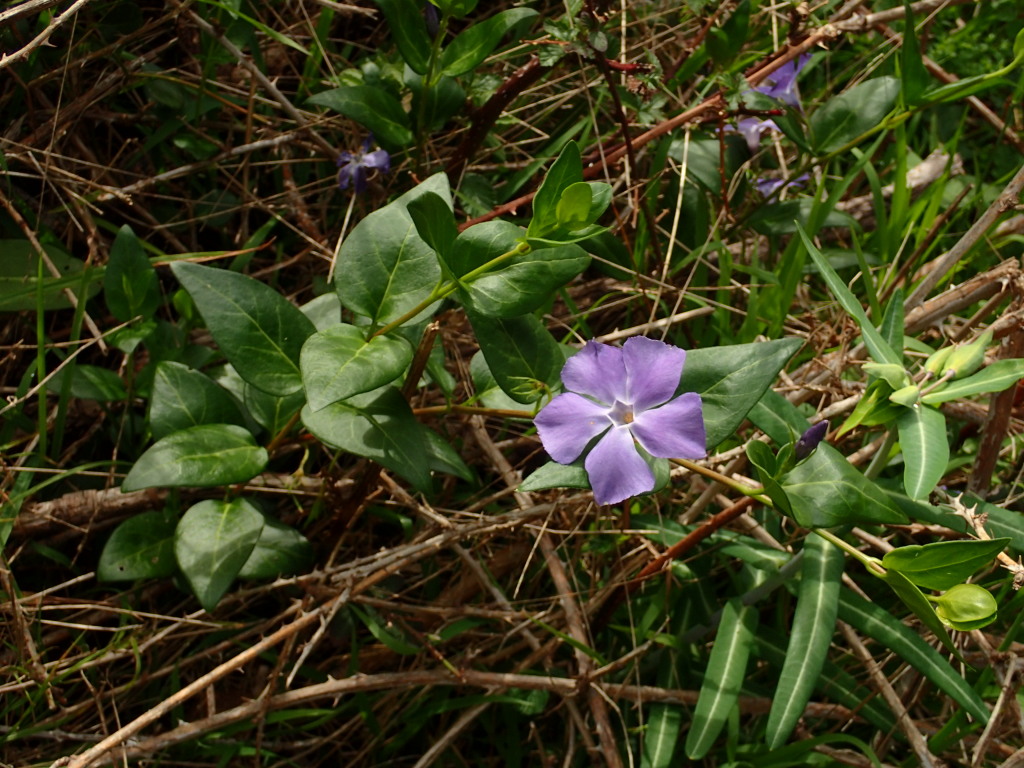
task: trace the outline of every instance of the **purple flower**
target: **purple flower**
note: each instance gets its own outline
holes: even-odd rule
[[[810,58],[810,54],[804,54],[796,59],[788,61],[768,76],[761,84],[743,93],[760,93],[797,109],[801,109],[797,78],[798,74]],[[752,153],[757,151],[762,133],[770,129],[778,130],[777,124],[773,120],[752,117],[739,120],[736,129],[745,139]]]
[[[536,415],[535,421],[543,446],[555,461],[566,465],[575,461],[591,446],[584,461],[597,504],[613,504],[654,489],[655,475],[637,446],[656,458],[700,458],[706,455],[705,432],[700,395],[690,392],[673,398],[681,377],[686,353],[682,349],[645,337],[632,337],[620,348],[592,341],[565,363],[561,378],[568,391],[556,397]]]
[[[802,186],[809,178],[809,174],[803,174],[791,180],[767,178],[758,178],[754,183],[755,187],[763,196],[767,198],[772,196],[781,189],[792,186]]]
[[[375,169],[385,174],[390,168],[390,156],[385,150],[381,149],[370,151],[373,144],[373,138],[371,134],[363,142],[361,152],[353,153],[346,151],[340,153],[336,162],[340,169],[338,173],[338,184],[341,189],[347,189],[351,183],[356,194],[362,194],[366,189],[367,169]]]

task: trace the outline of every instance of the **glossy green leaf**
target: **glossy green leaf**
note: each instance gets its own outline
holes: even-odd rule
[[[238,579],[259,580],[299,573],[308,568],[313,560],[313,551],[310,542],[298,531],[274,518],[261,513],[264,523],[256,543],[238,574]]]
[[[467,93],[454,78],[446,76],[439,77],[431,84],[425,84],[424,79],[407,67],[404,74],[404,82],[412,94],[410,114],[414,126],[418,126],[421,133],[429,133],[443,129],[453,116],[464,110],[467,100]]]
[[[563,191],[571,185],[583,181],[582,170],[582,159],[578,145],[571,140],[566,145],[547,173],[533,200],[533,211],[526,237],[541,237],[558,227],[557,208]]]
[[[738,598],[732,598],[724,607],[715,642],[712,648],[692,722],[686,741],[686,754],[692,760],[702,759],[713,745],[731,712],[735,709],[745,676],[749,654],[753,641],[757,623],[757,610],[754,606],[744,605]]]
[[[525,492],[545,490],[555,488],[566,488],[589,489],[590,485],[588,476],[581,461],[568,465],[563,465],[553,461],[549,461],[527,476],[518,488]]]
[[[904,346],[904,329],[905,325],[904,302],[904,294],[902,288],[896,288],[890,298],[885,310],[879,330],[882,337],[891,349],[898,353],[902,351]]]
[[[998,392],[1004,390],[1024,377],[1024,359],[1008,359],[997,361],[968,377],[947,384],[942,388],[922,396],[922,402],[928,405],[936,405],[963,397],[993,392]]]
[[[264,470],[269,456],[263,446],[257,446],[251,434],[241,427],[228,424],[212,424],[193,427],[173,433],[161,439],[143,454],[129,472],[122,485],[122,491],[131,491],[152,487],[211,487],[247,481]]]
[[[767,389],[756,405],[748,413],[747,417],[777,444],[785,444],[804,432],[810,425],[804,415],[791,403],[783,396],[773,390]]]
[[[565,354],[541,321],[531,314],[501,320],[469,312],[469,318],[489,368],[503,391],[518,402],[526,404],[538,401],[557,384],[565,359]]]
[[[937,651],[887,610],[858,596],[850,590],[844,588],[839,593],[839,618],[879,643],[882,648],[894,653],[921,673],[926,680],[955,701],[983,725],[988,721],[989,711],[983,700]]]
[[[678,703],[652,703],[648,709],[644,737],[644,746],[640,768],[668,768],[673,765],[673,758],[684,721],[684,709]]]
[[[932,631],[943,645],[961,661],[964,661],[958,650],[952,642],[933,606],[916,585],[897,570],[889,570],[881,577],[922,623]]]
[[[446,175],[436,174],[388,205],[369,214],[356,225],[344,241],[340,250],[335,278],[335,287],[342,304],[350,310],[368,318],[375,324],[383,324],[398,318],[428,298],[441,278],[441,269],[434,251],[419,235],[406,206],[426,192],[435,193],[451,206],[451,195]]]
[[[4,239],[0,241],[0,311],[9,312],[36,309],[40,291],[37,284],[41,282],[42,310],[66,309],[72,306],[63,290],[70,289],[75,294],[79,294],[84,279],[86,283],[86,293],[89,298],[100,290],[100,283],[92,277],[99,275],[99,271],[85,265],[83,261],[73,257],[54,245],[44,243],[43,248],[61,276],[56,278],[43,264],[41,281],[39,279],[39,258],[34,246],[26,240]]]
[[[513,318],[533,311],[548,301],[553,293],[587,267],[591,258],[581,247],[572,244],[534,250],[514,255],[502,266],[470,282],[463,282],[457,291],[466,308],[478,314],[503,318]],[[476,225],[460,234],[453,247],[451,263],[457,274],[466,275],[468,265],[476,267],[514,250],[523,234],[520,228],[507,222],[493,221]]]
[[[310,408],[315,411],[337,401],[378,388],[395,380],[405,372],[413,357],[413,349],[404,339],[383,335],[365,341],[366,330],[347,324],[340,324],[311,336],[303,347],[300,360],[304,387]]]
[[[97,566],[97,578],[101,581],[131,581],[139,579],[160,578],[172,575],[177,567],[174,551],[174,538],[177,519],[164,511],[153,510],[136,514],[119,524],[105,544]]]
[[[160,294],[158,278],[156,272],[146,257],[141,243],[129,225],[124,225],[118,232],[112,244],[103,280],[104,296],[108,309],[120,322],[127,322],[139,316],[149,320],[160,306]]]
[[[734,434],[748,412],[760,399],[802,343],[799,339],[790,338],[749,344],[688,350],[679,392],[693,391],[701,395],[708,450],[712,450],[721,442]]]
[[[420,195],[408,204],[407,209],[415,225],[420,238],[435,251],[446,264],[446,257],[450,252],[458,235],[458,232],[450,202],[446,201],[436,193],[427,191]]]
[[[766,742],[772,750],[782,745],[789,737],[809,701],[826,658],[834,631],[838,607],[838,599],[844,560],[842,551],[819,536],[811,535],[806,537],[797,602],[790,632],[790,640],[766,726]]]
[[[831,292],[850,316],[854,319],[863,336],[865,344],[876,362],[894,364],[902,367],[902,355],[893,350],[868,318],[862,306],[825,257],[809,238],[801,227],[798,232],[808,253]]]
[[[474,481],[474,473],[464,461],[452,445],[444,437],[429,429],[422,429],[426,440],[428,463],[430,470],[434,472],[441,472],[455,476],[469,482]]]
[[[208,612],[212,611],[229,588],[252,553],[264,526],[264,517],[253,505],[240,497],[234,501],[204,500],[188,509],[178,524],[175,535],[174,550],[181,570],[200,603]]]
[[[559,226],[569,230],[579,229],[590,224],[589,217],[592,201],[592,194],[589,183],[583,182],[578,182],[571,185],[564,190],[556,206],[556,216]]]
[[[302,385],[298,362],[302,344],[316,329],[300,310],[277,291],[254,279],[231,271],[184,262],[175,262],[170,269],[192,298],[213,338],[241,377],[253,385],[272,394],[285,395],[297,391]]]
[[[913,545],[897,548],[885,554],[881,562],[886,569],[897,570],[916,585],[931,590],[948,590],[970,578],[974,573],[992,561],[1010,542],[1010,537],[988,540],[939,541],[923,545]]]
[[[340,87],[318,93],[308,99],[309,103],[329,108],[363,125],[381,146],[390,152],[397,152],[413,143],[414,136],[410,127],[409,117],[399,100],[383,88],[364,85],[353,85]]]
[[[946,472],[949,459],[949,447],[944,416],[936,409],[921,405],[903,409],[896,422],[900,444],[904,459],[904,485],[908,496],[913,499],[926,498]]]
[[[781,483],[791,506],[793,518],[802,526],[808,528],[827,528],[842,525],[870,523],[899,524],[906,522],[906,518],[879,487],[850,465],[846,458],[830,445],[822,443],[811,455],[781,478]]]
[[[333,403],[315,412],[308,405],[302,409],[302,421],[312,434],[329,445],[375,461],[405,478],[418,490],[424,491],[430,489],[430,468],[424,429],[415,418],[406,400],[397,389],[389,388],[361,394],[342,402]]]
[[[498,45],[503,37],[512,27],[525,20],[537,16],[537,12],[527,8],[512,8],[501,12],[481,22],[469,26],[444,47],[440,61],[441,71],[445,74],[453,77],[465,74],[476,68]]]
[[[747,445],[747,456],[754,467],[765,491],[776,507],[784,515],[793,516],[792,507],[784,489],[777,479],[780,467],[777,458],[767,445],[754,439]]]
[[[422,12],[422,4],[416,0],[375,0],[385,16],[388,30],[405,62],[416,72],[422,75],[427,72],[430,53],[431,41]]]
[[[834,97],[812,114],[809,122],[815,150],[819,154],[826,154],[838,151],[877,126],[893,108],[900,90],[900,82],[896,77],[885,76],[865,81]]]
[[[161,361],[156,365],[148,413],[149,428],[154,438],[158,440],[174,432],[203,424],[233,424],[244,427],[245,420],[236,400],[225,390],[204,374],[183,364],[170,361]]]
[[[903,411],[904,407],[890,401],[889,397],[893,392],[892,387],[881,378],[870,383],[859,401],[838,431],[838,436],[842,436],[847,432],[861,425],[872,426],[894,422]]]

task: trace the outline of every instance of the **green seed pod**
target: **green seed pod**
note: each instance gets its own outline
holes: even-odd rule
[[[956,347],[952,346],[948,346],[940,349],[931,355],[924,363],[924,370],[936,378],[941,377],[944,372],[948,367],[946,363]]]
[[[909,407],[915,405],[918,401],[920,397],[920,388],[916,385],[911,384],[892,393],[889,398],[892,402]]]
[[[931,599],[934,603],[936,613],[944,623],[956,630],[966,631],[983,627],[995,620],[999,605],[989,591],[975,584],[961,584],[951,588],[942,595]]]
[[[966,377],[978,370],[984,362],[985,351],[992,342],[993,332],[989,329],[974,341],[963,346],[956,347],[945,362],[945,368],[955,370],[954,379]]]

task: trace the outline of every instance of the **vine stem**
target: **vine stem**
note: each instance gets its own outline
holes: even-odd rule
[[[741,483],[716,471],[685,459],[670,459],[671,462],[720,483],[745,496],[751,497],[767,506],[772,506],[772,501],[764,493],[762,488],[756,488]]]
[[[880,577],[885,576],[886,572],[881,565],[879,560],[864,554],[847,542],[825,529],[811,529],[813,533],[828,541],[856,559],[860,561],[871,574]]]

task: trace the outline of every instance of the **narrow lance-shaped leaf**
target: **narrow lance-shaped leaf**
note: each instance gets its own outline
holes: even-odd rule
[[[454,38],[444,49],[440,61],[442,74],[454,77],[465,74],[478,66],[497,46],[505,34],[514,26],[520,22],[536,16],[538,12],[527,8],[512,8],[501,12],[484,21],[471,25]]]
[[[647,719],[641,768],[668,768],[673,765],[673,757],[682,727],[684,711],[681,705],[669,703],[656,703],[651,705]]]
[[[913,545],[901,547],[886,553],[882,560],[883,567],[890,570],[897,570],[916,585],[933,590],[947,590],[965,581],[999,554],[1012,539],[1006,538],[985,540],[939,541],[924,545]]]
[[[692,760],[697,760],[705,756],[713,745],[731,712],[735,708],[745,675],[749,654],[753,641],[757,618],[757,610],[752,606],[742,604],[739,599],[734,598],[725,605],[715,643],[712,649],[692,723],[686,742],[686,754]]]
[[[948,383],[942,388],[922,396],[921,401],[927,405],[938,405],[958,398],[1004,390],[1024,377],[1024,359],[1009,359],[997,361],[966,378]]]
[[[129,225],[124,225],[118,232],[112,245],[108,262],[103,279],[105,300],[110,311],[120,322],[127,322],[138,316],[149,319],[155,313],[160,303],[159,281],[156,273],[146,256],[141,243]]]
[[[797,603],[792,624],[789,646],[767,723],[766,740],[771,750],[781,746],[789,737],[810,698],[826,658],[835,626],[841,577],[843,569],[843,554],[839,549],[819,536],[811,535],[805,539],[804,554]]]

